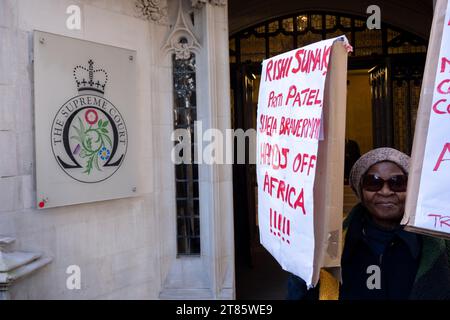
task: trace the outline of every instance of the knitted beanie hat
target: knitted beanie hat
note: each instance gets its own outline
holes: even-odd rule
[[[366,172],[374,165],[381,162],[387,161],[395,163],[397,165],[407,174],[409,173],[410,160],[409,156],[393,148],[384,147],[372,150],[361,156],[355,163],[350,171],[349,180],[350,185],[360,200],[362,200],[361,181]]]

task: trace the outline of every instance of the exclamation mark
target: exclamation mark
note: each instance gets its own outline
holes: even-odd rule
[[[286,221],[286,217],[284,217],[283,220],[283,224],[282,233],[283,235],[282,240],[285,241],[284,235],[285,233]]]
[[[289,238],[290,235],[290,220],[288,220],[287,223],[287,234]],[[290,241],[288,240],[287,239],[287,243],[290,244]]]
[[[273,212],[274,216],[273,224],[274,224],[273,226],[276,230],[277,228],[277,212],[275,211]],[[275,235],[275,232],[274,233]]]
[[[278,215],[278,230],[281,231],[281,225],[282,219],[282,215],[280,215],[282,214]],[[280,236],[280,232],[278,232],[278,236]]]
[[[272,208],[270,208],[270,233],[273,233],[272,228],[272,217],[273,215]]]

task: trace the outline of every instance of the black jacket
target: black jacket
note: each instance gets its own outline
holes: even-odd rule
[[[345,239],[345,243],[341,261],[343,282],[339,290],[339,299],[365,299],[369,300],[376,299],[450,299],[450,264],[449,259],[450,255],[448,243],[442,239],[411,233],[401,230],[396,231],[382,255],[375,254],[369,245],[366,233],[368,226],[368,214],[363,204],[357,204],[344,222],[344,227],[347,231]],[[304,280],[292,275],[288,279],[288,299],[318,299],[319,295],[320,281],[316,288],[307,291]],[[366,270],[370,266],[378,266],[381,274],[380,289],[370,289],[367,285],[368,279],[373,273]]]

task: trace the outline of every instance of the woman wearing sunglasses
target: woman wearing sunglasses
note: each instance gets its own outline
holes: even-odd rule
[[[410,157],[393,148],[378,148],[363,155],[354,165],[350,173],[349,182],[360,201],[352,210],[344,221],[344,245],[341,262],[342,270],[342,284],[340,284],[324,270],[322,270],[319,284],[315,289],[307,290],[303,280],[291,274],[288,284],[288,299],[338,299],[342,300],[365,299],[450,299],[450,246],[442,239],[411,233],[404,230],[400,223],[404,213]]]

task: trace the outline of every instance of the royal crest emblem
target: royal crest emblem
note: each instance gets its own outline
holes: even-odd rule
[[[118,109],[104,97],[106,87],[109,79],[108,73],[103,69],[94,69],[94,60],[88,60],[88,68],[80,65],[73,68],[73,75],[78,91],[78,95],[72,98],[62,105],[54,119],[51,131],[51,141],[53,153],[58,164],[65,173],[76,180],[85,183],[95,183],[106,180],[116,172],[123,162],[126,154],[128,142],[128,136],[125,122]]]

